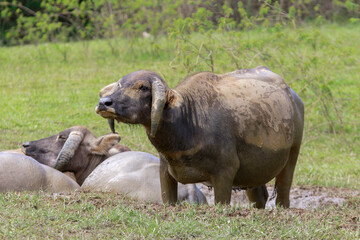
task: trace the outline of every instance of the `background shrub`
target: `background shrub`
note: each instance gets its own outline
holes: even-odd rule
[[[197,23],[189,31],[196,31],[209,30],[220,27],[226,29],[239,29],[250,28],[257,25],[268,25],[292,23],[311,20],[320,21],[347,21],[358,22],[360,14],[360,0],[280,0],[276,1],[266,0],[253,1],[245,0],[212,0],[208,1],[202,0],[123,0],[95,0],[91,1],[77,0],[12,0],[8,1],[0,1],[0,45],[11,45],[52,41],[53,42],[75,40],[84,40],[98,38],[109,38],[121,35],[129,38],[141,36],[142,32],[149,32],[155,37],[161,34],[167,34],[174,24],[185,23]]]

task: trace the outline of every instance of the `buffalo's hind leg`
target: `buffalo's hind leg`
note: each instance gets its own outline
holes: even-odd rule
[[[254,203],[255,208],[264,209],[269,195],[267,189],[265,185],[262,185],[262,186],[254,188],[247,189],[246,192],[248,198],[250,202],[250,203]]]
[[[277,194],[276,201],[276,205],[278,205],[285,208],[289,208],[290,206],[290,199],[289,199],[291,184],[292,184],[293,176],[298,156],[300,148],[300,146],[293,146],[290,151],[288,161],[284,168],[280,173],[280,174],[276,176],[276,190]]]

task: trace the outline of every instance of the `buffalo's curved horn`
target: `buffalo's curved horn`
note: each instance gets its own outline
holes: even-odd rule
[[[100,98],[109,96],[110,95],[116,90],[117,82],[110,84],[106,86],[100,90],[99,95]]]
[[[159,123],[161,119],[163,110],[165,103],[165,94],[166,88],[164,84],[159,78],[155,77],[153,77],[152,86],[152,99],[151,120],[151,129],[150,136],[155,137]]]
[[[79,146],[82,141],[84,137],[84,134],[78,131],[74,131],[69,134],[68,138],[65,143],[58,156],[56,160],[55,166],[54,168],[58,170],[62,170],[63,167],[71,160]]]

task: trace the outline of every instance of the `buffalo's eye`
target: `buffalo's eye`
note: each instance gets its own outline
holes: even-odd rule
[[[66,140],[67,138],[67,136],[63,135],[58,135],[57,140]]]
[[[149,88],[143,85],[141,85],[141,87],[140,85],[138,89],[144,91],[148,90]]]

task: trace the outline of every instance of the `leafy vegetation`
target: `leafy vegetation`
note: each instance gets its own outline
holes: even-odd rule
[[[359,22],[360,4],[359,0],[336,0],[320,2],[316,0],[260,0],[256,1],[240,0],[213,0],[209,1],[199,0],[164,0],[160,1],[146,0],[124,0],[120,1],[114,0],[75,1],[63,0],[13,0],[9,1],[0,1],[0,44],[9,45],[29,43],[54,42],[62,42],[72,40],[79,40],[105,38],[120,36],[129,38],[138,37],[144,32],[149,32],[154,36],[167,33],[173,24],[183,21],[194,21],[200,24],[195,24],[193,30],[208,30],[226,27],[230,29],[248,29],[258,25],[271,26],[275,24],[292,23],[311,20],[321,22],[329,20]]]

